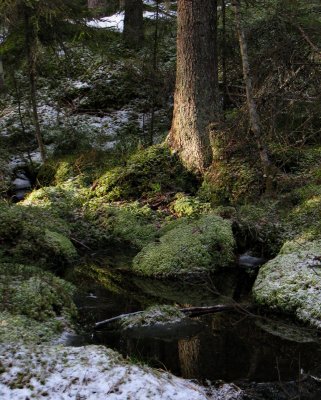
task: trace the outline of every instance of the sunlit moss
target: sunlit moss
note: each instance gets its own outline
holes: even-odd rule
[[[150,276],[178,276],[186,274],[201,273],[212,271],[218,268],[229,265],[233,259],[233,254],[234,240],[231,227],[231,223],[215,215],[205,215],[198,219],[191,220],[185,219],[162,235],[158,242],[151,243],[144,247],[140,253],[134,258],[133,265],[133,271],[139,274]]]

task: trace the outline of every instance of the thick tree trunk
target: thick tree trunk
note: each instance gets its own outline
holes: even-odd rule
[[[124,31],[123,33],[125,42],[128,47],[136,49],[141,47],[144,39],[143,16],[143,0],[125,0],[125,8],[124,27]]]
[[[256,103],[254,98],[251,74],[250,71],[247,43],[242,23],[241,9],[240,0],[233,0],[232,4],[234,8],[236,24],[242,61],[243,73],[246,90],[247,102],[252,132],[258,147],[261,162],[265,180],[266,192],[272,192],[272,173],[271,168],[272,166],[269,157],[267,148],[262,137],[261,125]]]
[[[36,43],[36,39],[32,28],[30,22],[29,16],[27,10],[25,12],[25,37],[28,66],[29,84],[31,105],[32,107],[32,115],[35,132],[36,137],[42,161],[44,162],[46,158],[46,153],[41,132],[39,121],[37,105],[36,84],[36,57],[35,53]]]
[[[168,140],[170,147],[178,152],[184,164],[191,170],[202,171],[211,164],[212,154],[210,140],[211,123],[218,121],[219,107],[217,60],[217,0],[178,0],[177,60],[176,84],[172,125]]]

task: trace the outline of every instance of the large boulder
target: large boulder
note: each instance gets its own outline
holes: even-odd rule
[[[135,273],[147,276],[156,276],[160,277],[171,276],[178,276],[208,272],[213,272],[219,267],[224,267],[230,264],[233,259],[233,254],[234,240],[230,221],[224,220],[220,217],[213,214],[204,215],[197,219],[192,219],[180,218],[173,227],[168,227],[158,241],[151,243],[144,247],[133,260],[133,270]]]
[[[264,265],[260,270],[253,288],[253,294],[255,299],[258,303],[284,312],[291,313],[301,320],[317,327],[321,328],[321,241],[304,242],[295,241],[285,243],[278,256]]]

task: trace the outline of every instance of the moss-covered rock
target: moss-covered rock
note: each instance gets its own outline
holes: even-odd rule
[[[234,227],[234,232],[240,253],[246,251],[250,248],[257,254],[270,258],[277,255],[285,239],[286,233],[285,225],[284,221],[281,217],[278,202],[272,201],[262,201],[255,204],[250,204],[241,206],[237,208],[235,213],[232,218],[235,222]]]
[[[263,184],[259,167],[252,160],[248,160],[245,154],[243,153],[239,155],[241,156],[233,157],[227,160],[216,161],[208,170],[204,177],[202,185],[198,192],[198,196],[204,201],[209,202],[213,205],[241,204],[245,202],[251,201],[259,197]]]
[[[174,323],[180,321],[186,317],[177,307],[166,305],[148,307],[149,308],[143,312],[130,315],[122,320],[122,324],[123,328],[128,329],[160,324],[169,324]]]
[[[122,204],[116,204],[106,203],[105,198],[100,198],[89,201],[84,207],[84,214],[86,219],[91,222],[92,226],[101,232],[101,237],[113,242],[126,242],[139,249],[154,240],[158,234],[160,223],[159,215],[147,206],[142,206],[137,202]]]
[[[30,263],[40,265],[46,267],[61,267],[61,264],[68,263],[74,260],[77,253],[69,238],[70,232],[70,228],[66,222],[53,213],[48,210],[36,207],[29,207],[21,205],[9,205],[5,203],[0,203],[0,259],[15,262],[28,264]]]
[[[72,298],[75,288],[70,284],[48,272],[45,272],[36,267],[16,264],[2,263],[0,265],[0,342],[21,342],[25,343],[32,342],[38,343],[42,342],[46,342],[58,337],[64,329],[70,328],[73,324],[73,320],[76,315],[76,308],[73,302]]]
[[[317,327],[321,327],[321,275],[319,272],[321,265],[321,241],[305,242],[292,242],[284,244],[279,255],[261,268],[253,288],[253,294],[255,299],[259,304],[268,306],[278,310],[296,315],[299,319]]]
[[[156,145],[140,151],[131,156],[124,167],[118,167],[106,172],[104,175],[99,178],[95,184],[95,194],[98,196],[103,196],[110,201],[131,199],[135,199],[157,193],[176,191],[189,191],[194,190],[195,178],[188,172],[184,169],[177,156],[173,155],[167,147],[163,145]]]
[[[12,314],[6,311],[0,313],[0,343],[15,343],[19,342],[26,343],[43,343],[50,342],[58,338],[61,334],[64,324],[59,319],[52,319],[45,321],[38,321],[23,315]]]
[[[309,184],[301,188],[295,190],[291,193],[291,197],[295,202],[296,204],[287,215],[287,222],[290,234],[294,238],[303,238],[306,240],[312,240],[321,239],[321,222],[320,218],[321,212],[321,185]]]
[[[14,264],[2,263],[0,266],[0,294],[1,300],[0,311],[8,311],[13,314],[23,315],[38,321],[45,321],[51,318],[58,317],[64,317],[69,319],[76,315],[76,310],[72,298],[75,289],[72,285],[48,272],[43,271],[36,267]]]
[[[186,195],[183,193],[177,193],[174,201],[170,205],[171,211],[179,217],[188,216],[192,216],[199,215],[206,212],[209,212],[211,208],[210,203],[202,202],[199,198],[191,196]]]
[[[148,276],[176,276],[213,271],[219,267],[223,267],[232,262],[233,254],[234,240],[230,222],[215,215],[209,214],[193,220],[186,219],[182,219],[176,224],[164,231],[158,242],[151,243],[144,247],[140,253],[133,259],[133,272]]]

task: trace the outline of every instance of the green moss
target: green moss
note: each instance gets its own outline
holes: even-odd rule
[[[260,304],[296,315],[299,319],[315,326],[321,327],[321,276],[319,272],[321,265],[320,261],[321,257],[321,241],[314,241],[305,243],[295,242],[285,244],[280,254],[261,268],[253,288],[253,294],[256,301]]]
[[[176,193],[175,200],[171,203],[170,208],[178,217],[189,216],[193,216],[202,214],[202,213],[210,211],[211,207],[209,203],[205,203],[196,197],[188,196],[183,193]]]
[[[275,145],[271,147],[273,160],[276,165],[282,168],[282,170],[288,173],[295,174],[303,174],[315,169],[316,167],[320,168],[321,152],[321,148],[319,145],[315,146],[307,146],[303,147],[301,146],[297,148],[289,146],[285,146],[283,145]]]
[[[39,322],[23,315],[15,315],[5,311],[6,312],[0,312],[0,343],[14,343],[18,342],[29,343],[38,343],[49,342],[59,337],[59,335],[62,331],[63,325],[61,321],[54,319]]]
[[[65,236],[60,233],[52,231],[50,231],[46,229],[45,231],[45,235],[44,239],[48,246],[54,250],[55,254],[62,256],[70,260],[71,260],[76,257],[77,253],[72,243],[69,239],[69,238]]]
[[[287,221],[293,237],[304,237],[309,240],[321,239],[321,222],[320,218],[321,212],[321,185],[308,185],[295,191],[291,195],[296,197],[298,204],[287,214]]]
[[[262,185],[262,181],[260,179],[260,170],[257,165],[250,163],[242,153],[241,157],[236,157],[232,158],[227,161],[219,161],[212,165],[205,175],[202,185],[198,192],[199,198],[204,201],[209,202],[213,205],[240,204],[247,202],[259,197]]]
[[[76,308],[72,299],[75,290],[74,286],[57,277],[34,266],[23,265],[19,264],[0,263],[0,342],[28,342],[37,343],[49,341],[58,337],[64,328],[72,326],[76,313]]]
[[[148,326],[160,324],[166,324],[176,322],[181,320],[185,318],[185,316],[180,310],[173,306],[165,305],[157,306],[150,307],[143,312],[123,319],[122,324],[123,328],[127,329]]]
[[[213,271],[217,268],[227,266],[233,260],[233,251],[234,241],[230,222],[223,219],[215,215],[207,215],[195,220],[184,219],[175,227],[166,232],[160,237],[159,242],[155,242],[145,246],[139,254],[133,259],[133,272],[148,276],[176,276],[195,273],[201,273],[209,271]]]
[[[259,254],[261,254],[267,257],[275,256],[281,247],[286,235],[286,231],[285,224],[279,213],[279,206],[277,202],[269,201],[261,201],[255,205],[251,204],[238,207],[234,216],[235,226],[234,232],[235,230],[236,239],[241,250],[246,250],[250,248]]]
[[[45,321],[52,318],[62,316],[69,319],[76,315],[76,309],[72,300],[72,296],[74,292],[74,287],[68,283],[48,272],[45,272],[35,267],[26,266],[17,264],[7,264],[0,264],[0,274],[1,278],[0,283],[1,311],[8,311],[13,314],[24,315],[29,318],[39,321]]]
[[[154,240],[158,233],[159,219],[157,213],[153,212],[148,206],[142,206],[137,202],[125,204],[112,204],[106,203],[104,198],[100,198],[92,200],[85,205],[85,214],[87,219],[101,232],[101,236],[113,241],[128,242],[134,247],[141,248],[148,243]]]
[[[144,196],[148,196],[156,193],[160,193],[172,191],[187,191],[192,190],[195,179],[190,173],[186,171],[175,155],[172,155],[168,148],[162,145],[157,145],[138,152],[131,156],[124,167],[119,167],[107,172],[97,180],[95,192],[96,196],[103,196],[110,201],[132,199],[136,199]]]
[[[70,228],[66,222],[53,213],[48,210],[36,207],[30,207],[19,204],[10,206],[4,203],[0,203],[0,258],[8,260],[27,264],[31,263],[49,267],[57,267],[64,263],[70,263],[74,258],[77,253],[68,237],[70,234]]]

